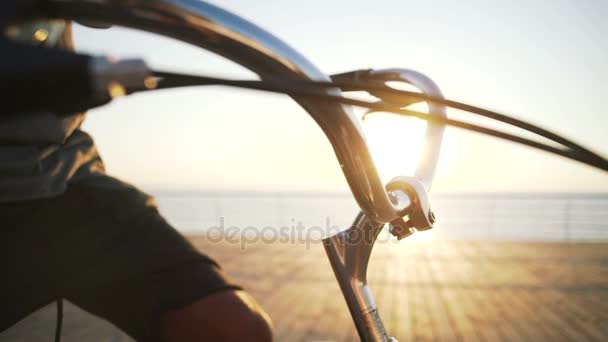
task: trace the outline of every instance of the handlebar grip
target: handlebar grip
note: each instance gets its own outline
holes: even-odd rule
[[[104,57],[94,57],[53,48],[34,46],[0,38],[0,92],[3,98],[3,115],[15,115],[24,113],[51,112],[61,116],[84,111],[108,103],[113,97],[150,87],[146,80],[151,74],[143,60],[137,59],[118,61],[111,61]]]
[[[0,37],[0,93],[3,99],[2,103],[4,115],[14,115],[19,113],[50,112],[65,115],[81,111],[106,103],[112,98],[108,97],[98,96],[90,80],[89,67],[92,57],[63,50],[25,44]]]

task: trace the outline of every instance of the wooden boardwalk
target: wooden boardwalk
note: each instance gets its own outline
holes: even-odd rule
[[[400,243],[386,243],[376,246],[370,266],[369,283],[376,296],[378,306],[388,331],[402,341],[608,341],[608,244],[563,244],[443,241],[410,242]],[[260,244],[248,245],[243,252],[238,244],[211,243],[202,238],[193,238],[195,245],[219,261],[230,275],[251,292],[273,317],[277,341],[357,341],[356,332],[321,245]],[[125,337],[106,323],[87,317],[74,307],[67,307],[63,341],[128,341]],[[1,335],[0,341],[17,340],[51,340],[54,324],[54,306],[42,310]]]

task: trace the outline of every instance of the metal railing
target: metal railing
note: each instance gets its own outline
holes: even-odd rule
[[[537,241],[608,241],[608,194],[580,194],[576,193],[536,194],[510,194],[500,193],[490,194],[468,193],[464,194],[435,194],[431,202],[438,219],[435,229],[426,234],[432,234],[434,238],[455,239]],[[222,223],[226,227],[230,226],[259,228],[268,227],[292,227],[301,223],[305,228],[316,227],[347,226],[351,224],[351,218],[358,210],[355,202],[349,194],[305,193],[187,193],[155,192],[161,210],[177,228],[189,233],[201,233]]]

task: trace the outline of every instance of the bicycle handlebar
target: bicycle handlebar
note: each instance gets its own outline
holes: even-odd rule
[[[30,11],[21,10],[22,16],[29,15],[109,23],[145,30],[180,40],[207,49],[239,64],[258,74],[263,80],[276,78],[330,81],[328,77],[298,52],[271,34],[251,23],[231,13],[205,2],[194,0],[45,0],[44,5]],[[361,127],[350,106],[316,101],[295,96],[294,100],[298,103],[312,116],[330,141],[350,188],[360,208],[371,220],[381,223],[390,222],[406,213],[408,203],[392,200],[380,178]],[[318,89],[319,93],[340,95],[340,89]],[[413,83],[422,81],[409,73],[406,78]]]

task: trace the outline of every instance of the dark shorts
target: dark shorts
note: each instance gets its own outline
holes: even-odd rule
[[[160,216],[151,197],[126,184],[107,176],[99,176],[70,185],[66,193],[54,198],[12,203],[0,203],[0,262],[2,273],[0,284],[0,330],[4,330],[37,309],[59,298],[65,298],[84,309],[108,320],[138,340],[155,340],[158,335],[159,320],[162,313],[178,308],[217,291],[240,288],[228,281],[214,261],[199,252]]]

